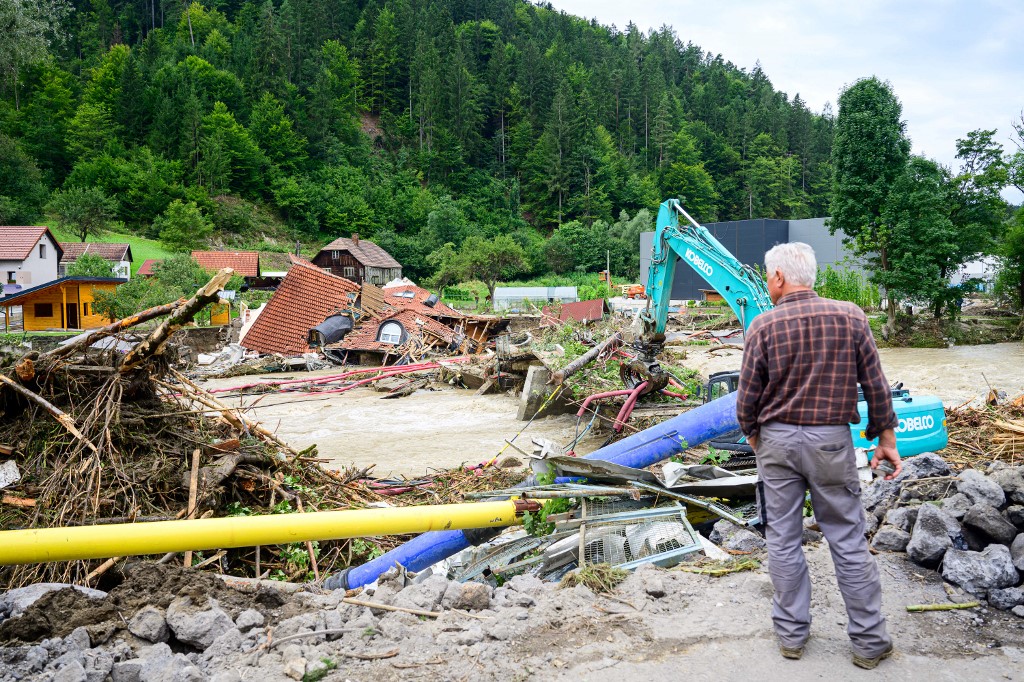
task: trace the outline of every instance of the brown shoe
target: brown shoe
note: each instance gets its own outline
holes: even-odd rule
[[[853,664],[861,668],[869,670],[875,669],[881,661],[890,657],[894,651],[893,645],[890,643],[886,649],[879,655],[875,657],[867,657],[854,653],[852,660]]]
[[[785,658],[793,660],[799,660],[802,656],[809,637],[797,647],[790,647],[780,644],[780,653]]]
[[[780,645],[780,653],[785,658],[795,660],[799,660],[802,656],[805,648],[802,646],[794,648]]]

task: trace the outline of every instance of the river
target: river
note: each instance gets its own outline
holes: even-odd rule
[[[1024,393],[1024,342],[1005,343],[941,348],[884,348],[879,351],[886,376],[890,382],[900,381],[913,393],[937,395],[949,408],[969,401],[982,401],[987,394],[989,385],[996,390],[1004,391],[1012,398]]]
[[[987,396],[989,383],[996,390],[1005,391],[1010,398],[1024,394],[1024,342],[1005,343],[941,348],[884,348],[879,350],[886,377],[892,383],[901,382],[913,394],[934,395],[942,399],[947,408],[971,401],[980,402]],[[687,347],[687,359],[682,363],[706,376],[713,372],[725,370],[739,370],[742,352],[738,349],[724,349],[716,350],[712,347]]]

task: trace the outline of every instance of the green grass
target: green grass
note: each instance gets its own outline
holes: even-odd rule
[[[164,248],[159,241],[119,232],[109,231],[98,237],[90,236],[87,242],[106,243],[129,243],[133,257],[132,270],[133,277],[147,259],[161,259],[169,257],[174,254]],[[50,228],[56,238],[62,242],[74,242],[79,240],[68,230],[63,230],[50,224]]]

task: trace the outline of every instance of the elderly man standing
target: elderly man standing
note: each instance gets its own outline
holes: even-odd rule
[[[806,493],[809,489],[815,517],[828,542],[849,619],[848,631],[854,649],[853,664],[870,670],[894,651],[881,610],[881,584],[877,566],[868,549],[850,422],[858,420],[857,399],[859,381],[868,404],[867,438],[880,438],[871,464],[873,468],[886,459],[896,468],[886,479],[894,478],[901,470],[893,429],[898,423],[866,315],[854,304],[821,298],[812,290],[817,270],[813,249],[803,242],[777,245],[766,253],[767,287],[775,308],[757,317],[748,329],[737,398],[737,415],[742,430],[755,452],[759,474],[759,512],[765,526],[774,595],[772,617],[783,657],[799,659],[810,633],[811,584],[802,547],[802,513]]]

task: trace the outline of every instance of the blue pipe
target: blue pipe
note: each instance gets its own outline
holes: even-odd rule
[[[738,428],[735,405],[736,393],[730,393],[720,398],[586,455],[585,459],[596,459],[634,468],[645,468],[693,446],[734,430]],[[357,567],[350,568],[328,579],[324,584],[328,589],[343,587],[354,589],[373,582],[388,569],[399,564],[414,572],[421,570],[472,546],[473,531],[434,531],[425,533],[377,558]]]

